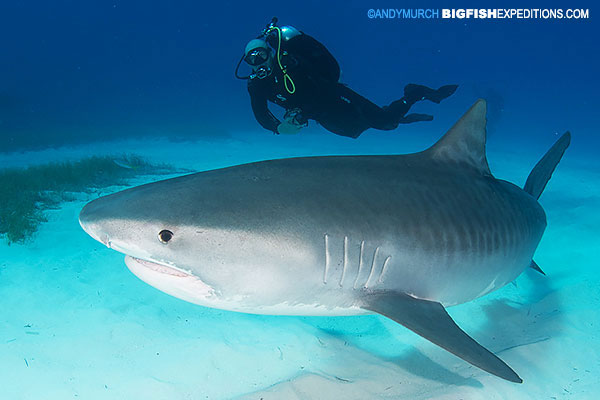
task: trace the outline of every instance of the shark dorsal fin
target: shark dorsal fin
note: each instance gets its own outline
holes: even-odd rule
[[[438,161],[455,163],[464,165],[472,168],[484,175],[491,175],[487,161],[485,152],[486,134],[486,101],[480,98],[455,124],[444,136],[429,149],[426,152],[429,156]]]

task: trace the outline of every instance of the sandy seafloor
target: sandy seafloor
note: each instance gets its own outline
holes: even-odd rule
[[[204,308],[175,299],[143,283],[127,270],[122,255],[93,240],[79,227],[77,216],[83,204],[99,194],[78,195],[79,201],[65,203],[61,209],[47,212],[49,221],[42,225],[32,241],[23,245],[0,243],[0,399],[228,399],[541,399],[593,399],[600,394],[600,286],[599,281],[600,161],[582,156],[575,145],[569,149],[540,200],[548,215],[548,227],[534,258],[547,274],[547,278],[527,270],[512,284],[478,300],[448,309],[457,323],[483,345],[495,352],[523,377],[524,384],[509,383],[485,373],[433,345],[400,326],[380,316],[341,317],[290,317],[249,315]],[[240,133],[227,138],[188,142],[148,140],[101,143],[26,153],[0,155],[2,165],[15,166],[101,154],[137,153],[154,162],[164,162],[198,171],[256,160],[315,154],[370,154],[405,153],[423,149],[442,133],[437,131],[428,136],[413,135],[409,127],[394,133],[366,133],[357,142],[316,130],[292,137],[276,137],[264,132]],[[531,169],[555,138],[542,143],[504,146],[497,135],[488,143],[488,159],[494,176],[522,185]],[[158,179],[142,176],[131,185]],[[101,194],[120,189],[114,186]]]

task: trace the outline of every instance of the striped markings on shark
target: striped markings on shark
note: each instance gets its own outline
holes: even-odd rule
[[[185,300],[212,307],[245,312],[284,315],[353,315],[377,312],[479,368],[511,382],[523,382],[507,364],[468,335],[451,318],[443,307],[468,302],[513,280],[529,267],[542,271],[532,259],[546,227],[546,215],[538,200],[570,142],[570,133],[564,133],[533,168],[523,188],[492,176],[485,155],[486,103],[479,99],[434,146],[421,152],[407,155],[306,157],[263,161],[193,174],[136,187],[91,201],[80,213],[80,224],[91,237],[127,255],[126,264],[134,274],[157,288]],[[171,234],[168,241],[159,235],[166,228]],[[357,190],[348,196],[348,185]],[[209,227],[200,239],[197,232]],[[383,192],[381,186],[393,181]]]

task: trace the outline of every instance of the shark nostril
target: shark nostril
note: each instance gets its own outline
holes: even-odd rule
[[[108,234],[104,234],[101,240],[100,241],[109,248],[111,248],[111,242]]]

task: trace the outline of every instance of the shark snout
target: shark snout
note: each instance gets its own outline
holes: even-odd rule
[[[97,241],[112,249],[124,254],[146,259],[150,257],[150,252],[144,248],[144,244],[147,244],[141,234],[141,226],[133,219],[124,217],[118,214],[119,207],[126,203],[119,201],[115,201],[115,197],[108,196],[96,199],[90,202],[83,207],[79,215],[79,222],[84,231]],[[155,239],[157,244],[159,239]]]
[[[110,239],[108,233],[104,231],[102,222],[104,219],[102,210],[106,208],[101,204],[103,199],[97,199],[85,205],[79,215],[79,222],[84,231],[90,235],[91,237],[110,248]]]

